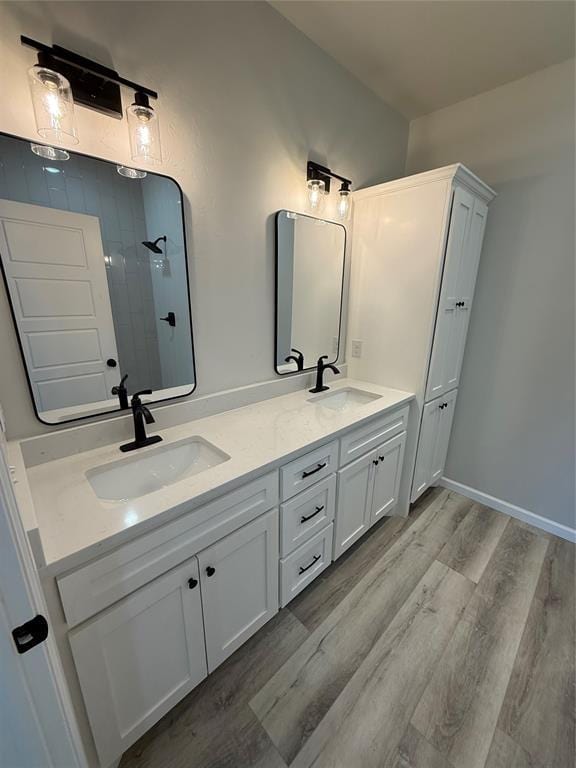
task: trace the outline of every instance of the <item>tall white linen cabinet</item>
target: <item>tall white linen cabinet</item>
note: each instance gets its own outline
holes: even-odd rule
[[[463,165],[456,164],[354,192],[354,212],[348,342],[349,375],[354,378],[414,392],[417,398],[411,410],[403,473],[395,515],[407,515],[410,503],[441,478],[446,458],[489,203],[496,193]]]

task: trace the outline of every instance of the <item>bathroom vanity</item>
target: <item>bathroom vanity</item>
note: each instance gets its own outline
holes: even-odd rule
[[[161,430],[163,441],[124,457],[115,444],[62,456],[54,460],[47,437],[42,451],[23,444],[11,444],[12,458],[22,470],[26,454],[29,466],[16,488],[23,506],[33,504],[38,529],[30,533],[43,580],[57,595],[61,610],[61,642],[72,655],[74,668],[67,670],[71,688],[78,680],[101,767],[113,765],[123,752],[380,519],[394,513],[401,476],[409,413],[413,394],[342,378],[328,392],[313,396],[305,390]]]

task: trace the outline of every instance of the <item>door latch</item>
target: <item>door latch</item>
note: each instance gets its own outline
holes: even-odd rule
[[[16,648],[19,654],[25,653],[32,648],[45,641],[48,636],[49,627],[45,617],[41,615],[38,615],[20,626],[13,629],[12,634]]]

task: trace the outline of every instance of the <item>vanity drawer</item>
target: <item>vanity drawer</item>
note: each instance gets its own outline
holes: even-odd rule
[[[281,539],[281,556],[285,556],[323,528],[334,519],[336,488],[336,475],[332,474],[327,478],[317,483],[307,490],[281,505],[280,531]]]
[[[281,608],[285,606],[326,568],[330,565],[332,558],[333,523],[331,523],[325,528],[319,532],[290,555],[280,561],[280,598]]]
[[[277,505],[278,501],[278,474],[274,471],[217,498],[213,501],[197,508],[147,534],[142,535],[125,545],[77,570],[58,578],[57,583],[67,623],[72,627],[99,612],[192,556]]]
[[[281,488],[281,499],[284,501],[304,490],[336,471],[338,459],[338,442],[334,441],[310,452],[280,468]]]
[[[340,466],[347,464],[363,455],[398,434],[407,429],[409,410],[409,405],[373,420],[356,429],[352,430],[340,439]]]

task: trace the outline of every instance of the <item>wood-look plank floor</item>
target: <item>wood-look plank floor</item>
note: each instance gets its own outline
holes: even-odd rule
[[[417,501],[408,519],[390,518],[379,524],[187,697],[124,755],[120,768],[464,768],[572,768],[575,764],[575,547],[452,492],[434,488]]]

